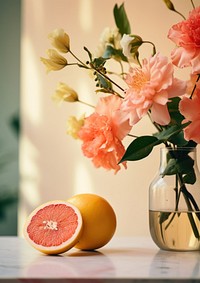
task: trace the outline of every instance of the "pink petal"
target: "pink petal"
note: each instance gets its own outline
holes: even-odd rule
[[[192,72],[194,74],[199,74],[200,72],[200,48],[199,48],[197,53],[198,55],[191,60]]]
[[[154,103],[161,104],[161,105],[165,105],[168,101],[168,92],[164,90],[162,91],[161,92],[156,94],[154,97]]]
[[[171,54],[171,58],[173,63],[174,64],[180,68],[181,68],[185,67],[190,66],[190,61],[193,57],[195,53],[194,50],[187,50],[182,47],[181,47],[174,49]]]
[[[162,105],[154,103],[151,109],[151,116],[153,120],[154,121],[159,124],[161,125],[165,125],[169,124],[170,120],[170,117],[167,106],[166,105]]]
[[[187,98],[189,97],[185,97],[180,101],[179,105],[179,109],[181,113],[188,121],[192,121],[194,119],[194,115],[196,112],[194,108],[195,106],[192,99]],[[198,107],[197,105],[196,107]]]
[[[196,143],[200,143],[200,120],[198,120],[193,122],[185,129],[184,133],[185,135],[185,139],[188,140],[192,140],[196,142]]]
[[[179,80],[180,79],[174,78],[173,83],[168,89],[168,94],[170,99],[171,98],[184,95],[186,92],[187,86],[187,82]]]

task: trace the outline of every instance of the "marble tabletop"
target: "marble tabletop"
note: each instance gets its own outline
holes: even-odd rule
[[[34,283],[51,282],[49,283],[72,282],[76,283],[81,282],[119,282],[149,282],[153,283],[170,282],[200,282],[200,252],[174,252],[162,251],[157,248],[150,238],[146,237],[120,237],[122,238],[115,237],[104,247],[94,252],[80,251],[74,248],[64,254],[56,256],[50,256],[42,254],[31,247],[24,239],[17,237],[0,237],[0,282],[11,283],[17,282]]]

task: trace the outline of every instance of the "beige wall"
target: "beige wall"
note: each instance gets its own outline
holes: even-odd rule
[[[80,105],[64,104],[60,107],[56,106],[50,98],[59,81],[63,81],[70,85],[75,86],[81,97],[93,104],[95,95],[93,84],[84,72],[82,76],[73,69],[46,74],[44,66],[40,63],[39,56],[45,56],[45,50],[51,47],[47,38],[48,33],[55,28],[64,28],[71,38],[71,48],[77,55],[84,56],[82,46],[86,45],[92,52],[96,48],[100,34],[106,26],[114,27],[114,22],[112,14],[112,10],[115,3],[121,4],[123,1],[109,0],[22,0],[23,11],[21,69],[22,73],[21,86],[21,103],[22,125],[23,130],[21,138],[20,155],[20,166],[21,182],[20,187],[21,201],[19,209],[19,232],[21,236],[22,226],[27,214],[38,205],[46,201],[54,199],[66,199],[77,193],[89,192],[101,195],[111,203],[116,212],[118,221],[117,235],[148,235],[148,186],[159,166],[159,149],[155,149],[152,155],[144,160],[128,164],[128,170],[121,170],[116,176],[111,172],[107,172],[102,169],[95,169],[90,161],[82,155],[79,142],[66,135],[66,121],[69,115],[80,115],[89,109]],[[161,0],[150,1],[146,0],[126,0],[125,5],[132,27],[132,32],[143,36],[143,38],[154,42],[162,54],[169,55],[173,44],[167,40],[166,36],[169,29],[172,24],[181,20],[179,16],[169,11]],[[173,1],[178,9],[185,14],[192,8],[189,0]],[[145,119],[136,130],[136,134],[150,134],[153,128]],[[143,52],[148,55],[149,48]],[[196,4],[200,5],[200,1],[195,0]],[[127,138],[127,144],[131,140]]]

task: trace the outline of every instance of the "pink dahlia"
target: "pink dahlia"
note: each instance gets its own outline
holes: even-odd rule
[[[96,108],[95,112],[85,119],[84,126],[80,130],[78,134],[79,138],[83,141],[82,148],[83,152],[86,157],[91,158],[93,162],[96,167],[103,167],[108,170],[113,169],[115,170],[115,174],[120,169],[120,165],[118,164],[125,152],[125,149],[121,141],[128,133],[131,128],[128,122],[129,121],[121,122],[120,115],[120,111],[119,109],[122,101],[118,96],[112,95],[104,98],[101,98]],[[123,165],[126,169],[126,162],[122,162]]]
[[[167,57],[161,56],[159,52],[149,59],[150,60],[144,59],[141,68],[133,68],[127,76],[126,81],[129,87],[125,92],[125,98],[122,104],[121,108],[124,112],[124,117],[130,119],[130,125],[134,125],[136,123],[150,110],[152,119],[157,123],[161,125],[167,125],[170,121],[170,116],[168,111],[167,104],[170,98],[182,95],[185,93],[186,87],[186,83],[175,78],[174,77],[174,73],[173,64],[168,62]]]
[[[181,68],[189,66],[193,67],[192,68],[192,73],[200,73],[200,7],[199,7],[190,12],[188,19],[181,22],[177,24],[173,25],[169,31],[168,36],[177,46],[171,53],[172,61],[175,65]]]
[[[181,113],[185,118],[186,119],[182,122],[191,122],[184,130],[184,136],[186,140],[192,140],[196,142],[196,143],[200,143],[200,90],[196,92],[195,93],[191,99],[185,96],[180,102],[179,104],[179,108]]]

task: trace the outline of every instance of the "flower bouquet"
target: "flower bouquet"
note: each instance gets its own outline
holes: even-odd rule
[[[48,35],[54,49],[47,49],[48,58],[41,58],[48,71],[55,71],[71,67],[76,67],[91,72],[96,85],[96,92],[99,96],[97,105],[93,106],[93,114],[79,118],[70,117],[68,121],[68,131],[73,137],[82,141],[82,150],[84,155],[91,159],[96,168],[102,167],[108,170],[114,170],[116,174],[122,167],[127,168],[127,161],[133,161],[142,159],[148,156],[156,146],[163,144],[166,148],[170,149],[167,156],[167,163],[161,177],[175,175],[175,184],[176,198],[173,210],[178,211],[181,193],[183,195],[188,211],[200,211],[198,202],[187,189],[186,185],[196,184],[196,176],[194,168],[194,160],[190,157],[190,153],[200,142],[200,17],[200,7],[196,7],[191,0],[191,10],[187,18],[176,10],[171,0],[163,0],[168,9],[180,16],[181,20],[170,28],[167,36],[175,45],[170,58],[163,55],[157,50],[155,44],[131,32],[131,27],[123,4],[114,6],[113,12],[116,28],[107,28],[102,35],[98,54],[94,54],[85,46],[84,51],[89,59],[85,62],[74,54],[69,36],[63,29],[56,29]],[[53,96],[56,101],[77,102],[89,105],[86,101],[80,100],[76,91],[64,83],[60,83]],[[134,131],[134,126],[147,115],[155,128],[155,132],[151,135],[135,136]],[[191,72],[186,82],[175,77],[175,70],[187,67]],[[168,221],[173,222],[173,212],[162,212],[159,218],[159,226]],[[152,46],[149,58],[142,58],[141,47],[145,45]],[[200,238],[193,216],[189,214],[189,220],[196,238]],[[120,66],[118,72],[109,69],[109,61],[113,61]],[[131,140],[129,146],[125,149],[123,141],[127,135]],[[188,148],[187,152],[183,151],[177,155],[177,150],[182,148]],[[71,56],[72,61],[68,61]]]

